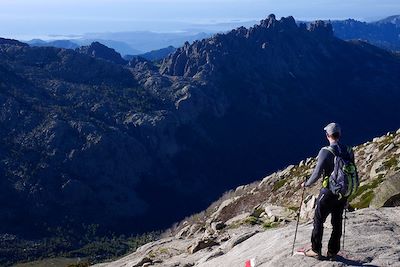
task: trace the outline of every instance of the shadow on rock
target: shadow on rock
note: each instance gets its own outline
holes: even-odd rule
[[[377,265],[373,265],[373,264],[366,263],[360,260],[354,260],[346,258],[347,256],[348,258],[347,254],[346,257],[339,255],[337,255],[335,259],[335,261],[344,263],[345,264],[349,266],[365,266],[374,267],[378,267]]]

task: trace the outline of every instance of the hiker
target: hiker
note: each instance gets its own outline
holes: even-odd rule
[[[311,176],[306,182],[301,185],[304,187],[308,187],[315,183],[322,175],[323,179],[322,187],[316,205],[311,239],[312,247],[304,252],[305,256],[308,256],[320,259],[322,258],[321,250],[322,248],[323,225],[328,215],[331,214],[331,221],[333,229],[328,245],[327,258],[334,258],[340,249],[340,241],[342,233],[342,220],[343,212],[347,204],[347,197],[353,192],[353,187],[358,187],[358,176],[354,179],[354,185],[348,185],[346,179],[341,178],[346,185],[345,192],[337,187],[338,184],[332,185],[332,176],[338,175],[338,163],[336,163],[338,156],[350,164],[356,173],[354,162],[354,155],[351,147],[348,147],[339,142],[341,135],[341,127],[336,123],[329,123],[324,129],[330,145],[322,148],[319,152],[317,160],[317,164]],[[350,189],[350,193],[346,192]]]

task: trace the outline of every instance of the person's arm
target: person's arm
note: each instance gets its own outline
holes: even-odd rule
[[[320,177],[323,173],[326,168],[327,160],[329,156],[329,151],[325,149],[321,149],[319,152],[317,159],[317,163],[315,168],[311,176],[304,185],[306,187],[308,187],[315,183]]]

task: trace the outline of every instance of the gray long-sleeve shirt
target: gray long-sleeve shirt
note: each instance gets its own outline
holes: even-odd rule
[[[326,148],[322,148],[319,152],[317,159],[317,163],[315,169],[314,169],[312,174],[305,184],[306,187],[308,187],[315,183],[321,176],[322,175],[323,177],[330,176],[334,168],[334,154],[327,149]],[[346,146],[341,144],[342,143],[333,143],[329,146],[331,147],[336,151],[338,152],[339,150],[346,151],[347,147]],[[354,160],[354,156],[352,152],[351,151],[349,157],[350,155],[351,160]]]

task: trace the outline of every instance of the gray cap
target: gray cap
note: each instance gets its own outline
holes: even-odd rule
[[[325,130],[327,134],[331,135],[335,133],[337,133],[341,134],[341,129],[339,125],[339,124],[332,122],[333,123],[329,123],[324,129]]]

